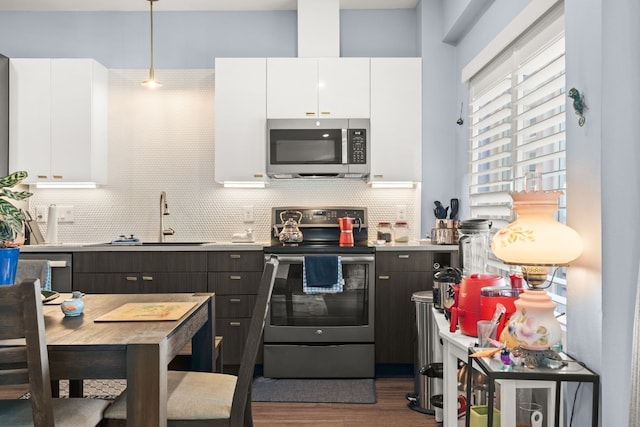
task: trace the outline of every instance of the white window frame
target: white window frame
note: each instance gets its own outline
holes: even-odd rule
[[[543,16],[515,38],[510,44],[470,78],[469,120],[470,126],[469,151],[469,202],[471,218],[482,218],[492,220],[494,233],[516,218],[511,209],[512,202],[509,192],[522,190],[524,174],[533,170],[543,176],[543,190],[561,190],[565,194],[560,198],[556,220],[566,223],[566,120],[567,90],[565,82],[564,10],[561,3],[547,11]],[[557,273],[548,291],[557,305],[557,312],[566,312],[566,277],[562,268]],[[506,265],[490,254],[489,271],[505,275],[520,272],[518,267]]]

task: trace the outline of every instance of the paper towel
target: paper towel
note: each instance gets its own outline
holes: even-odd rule
[[[46,244],[58,244],[58,221],[57,206],[53,204],[50,205],[48,210],[47,225]]]

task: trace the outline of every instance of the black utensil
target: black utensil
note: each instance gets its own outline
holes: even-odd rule
[[[434,214],[437,220],[438,219],[446,219],[447,214],[447,210],[443,207],[440,201],[433,201],[436,206],[434,209]]]
[[[459,201],[457,198],[453,198],[450,202],[450,207],[451,209],[449,218],[452,220],[457,220],[457,217],[459,209]]]

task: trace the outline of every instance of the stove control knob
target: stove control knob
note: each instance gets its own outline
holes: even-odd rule
[[[319,329],[317,331],[316,329],[316,333],[317,335],[321,335],[323,334],[323,330]]]

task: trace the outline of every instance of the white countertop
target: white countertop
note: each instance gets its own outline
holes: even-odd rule
[[[189,243],[172,244],[171,242],[163,243],[151,242],[145,245],[113,245],[102,242],[86,243],[69,243],[34,245],[25,245],[20,247],[21,251],[26,253],[31,252],[88,252],[111,251],[230,251],[249,251],[253,250],[262,251],[265,247],[270,246],[270,242],[237,243],[228,242],[211,242],[187,244]],[[373,245],[378,252],[391,251],[458,251],[458,245],[436,245],[429,243],[415,241],[411,241],[407,243],[390,243],[383,245]]]
[[[243,243],[220,242],[192,243],[194,244],[182,243],[177,245],[169,243],[157,243],[153,242],[153,244],[141,245],[114,245],[103,243],[68,243],[54,244],[32,245],[25,245],[20,247],[21,251],[26,253],[31,252],[90,252],[113,251],[225,251],[229,250],[240,251],[248,251],[253,250],[262,251],[265,245],[269,245],[265,242]]]

